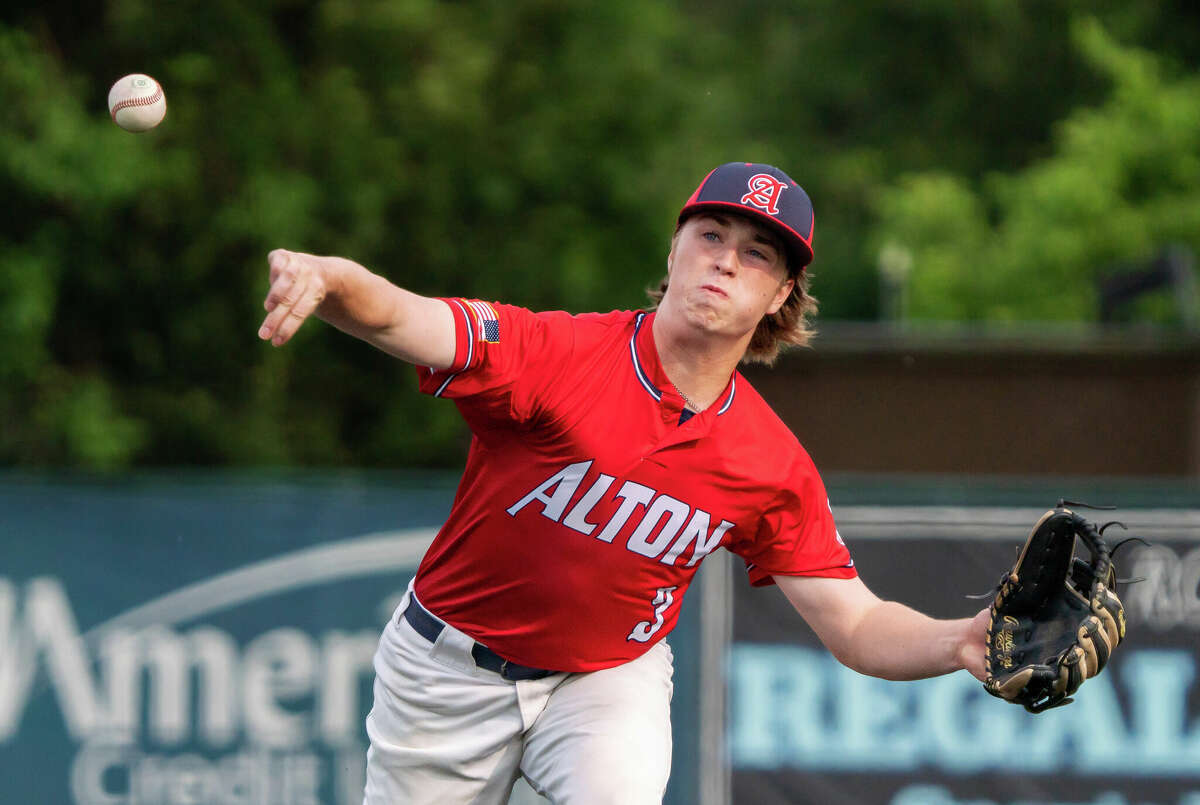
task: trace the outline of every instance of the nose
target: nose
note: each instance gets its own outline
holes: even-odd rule
[[[731,245],[719,251],[715,257],[714,262],[714,266],[720,273],[728,275],[734,274],[737,263],[737,249]]]

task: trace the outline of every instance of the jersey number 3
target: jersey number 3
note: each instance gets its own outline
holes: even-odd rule
[[[673,586],[658,589],[652,602],[653,612],[653,621],[641,621],[633,629],[627,639],[645,643],[664,625],[664,613],[674,602],[673,591],[678,588]]]

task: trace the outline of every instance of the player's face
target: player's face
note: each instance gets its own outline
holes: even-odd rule
[[[788,275],[785,252],[781,239],[766,227],[742,216],[705,213],[689,217],[677,235],[669,259],[669,307],[684,313],[688,320],[708,331],[740,337],[752,333],[763,316],[776,312],[791,292],[794,282]]]

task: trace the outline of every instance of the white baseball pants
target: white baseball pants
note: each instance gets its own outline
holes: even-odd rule
[[[381,637],[375,657],[374,703],[366,722],[369,739],[364,805],[504,805],[519,774],[554,805],[660,805],[668,780],[671,757],[670,699],[672,692],[672,653],[663,640],[636,660],[614,668],[584,673],[558,673],[541,679],[512,682],[491,671],[477,668],[471,656],[472,638],[447,625],[434,644],[417,634],[402,615],[411,595],[411,586]]]

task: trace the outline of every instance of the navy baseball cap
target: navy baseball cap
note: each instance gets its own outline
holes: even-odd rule
[[[780,169],[762,163],[732,162],[717,167],[706,176],[682,208],[678,218],[679,226],[694,213],[705,211],[737,212],[765,223],[782,237],[789,253],[789,270],[798,275],[813,259],[812,241],[814,226],[814,215],[810,199],[804,190]]]

